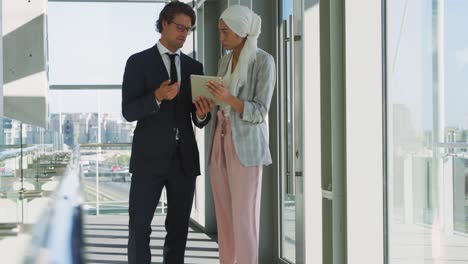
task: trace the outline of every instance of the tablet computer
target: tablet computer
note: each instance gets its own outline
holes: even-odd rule
[[[221,102],[216,99],[210,92],[206,86],[206,84],[210,81],[215,81],[219,83],[221,83],[222,79],[222,77],[214,76],[196,75],[192,74],[191,77],[191,84],[192,98],[194,99],[200,96],[203,96],[207,98],[212,99],[217,105],[221,105],[225,104]]]

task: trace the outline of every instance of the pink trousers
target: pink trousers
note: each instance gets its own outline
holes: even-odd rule
[[[235,151],[232,139],[230,119],[225,117],[220,110],[217,115],[218,120],[213,142],[210,164],[209,168],[215,205],[217,223],[220,264],[258,264],[259,226],[262,170],[262,166],[252,166],[246,167],[241,164]]]

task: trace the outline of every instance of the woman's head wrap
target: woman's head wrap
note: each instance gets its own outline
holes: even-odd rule
[[[232,5],[223,12],[220,17],[229,28],[240,37],[247,38],[239,57],[237,64],[232,76],[232,84],[236,89],[240,83],[244,83],[247,79],[247,72],[249,63],[256,58],[258,36],[261,34],[261,18],[250,9],[248,7],[240,5]]]

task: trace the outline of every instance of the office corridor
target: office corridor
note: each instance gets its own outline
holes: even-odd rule
[[[85,258],[89,264],[105,263],[114,264],[127,263],[128,216],[112,215],[104,216],[86,216],[84,220]],[[186,254],[185,263],[190,264],[215,264],[219,263],[218,252],[218,246],[216,241],[199,231],[195,230],[191,227],[189,231]],[[162,247],[164,243],[165,230],[164,229],[164,216],[155,216],[152,226],[153,231],[151,237],[152,263],[162,263]]]

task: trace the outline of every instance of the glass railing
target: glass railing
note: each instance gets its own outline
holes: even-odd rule
[[[440,198],[445,203],[446,213],[453,212],[453,229],[459,232],[468,233],[468,143],[455,143],[451,144],[437,144],[437,147],[443,149],[443,152],[439,158],[442,165],[441,174],[445,181],[444,193],[438,194],[435,186],[433,173],[434,161],[431,150],[419,153],[408,153],[395,155],[394,162],[398,178],[393,182],[397,186],[411,185],[405,190],[401,187],[396,191],[393,199],[394,203],[393,219],[399,223],[409,222],[424,225],[432,225],[435,221],[440,221],[436,214],[439,207],[432,196],[443,196]],[[452,222],[448,218],[446,221]]]
[[[41,231],[39,226],[56,221],[54,219],[67,210],[62,201],[59,215],[55,209],[59,200],[64,199],[63,190],[68,185],[79,188],[79,184],[66,182],[65,179],[70,178],[72,173],[76,179],[79,175],[70,171],[72,152],[67,146],[63,145],[63,140],[60,134],[51,130],[21,123],[16,120],[2,118],[0,129],[0,254],[4,263],[23,263],[24,254],[34,238],[44,239],[43,234],[52,232],[54,228],[49,228]],[[71,223],[72,219],[63,219],[64,222]],[[67,201],[71,201],[71,196],[67,195]],[[63,232],[58,235],[68,235]]]
[[[454,216],[454,230],[461,233],[468,234],[468,154],[467,147],[468,149],[468,144],[464,144],[466,145],[464,151],[450,157],[450,162],[452,163],[453,181],[453,198]]]
[[[108,143],[104,144],[80,144],[80,164],[83,175],[83,187],[85,200],[84,209],[86,213],[91,215],[110,214],[128,214],[128,204],[131,179],[131,174],[129,171],[129,163],[131,151],[131,143]],[[165,214],[167,210],[167,201],[165,189],[163,191],[160,202],[156,210],[155,214]]]
[[[37,218],[44,208],[48,204],[51,193],[57,188],[58,184],[63,176],[70,159],[70,151],[64,150],[60,143],[61,138],[58,134],[47,130],[22,123],[18,121],[4,118],[3,121],[0,146],[0,204],[0,223],[35,223]]]
[[[24,264],[43,263],[62,263],[79,264],[84,263],[83,247],[82,210],[81,169],[79,162],[79,151],[74,151],[59,186],[51,197],[51,201],[48,206],[42,213],[32,232],[32,238],[24,259]]]

